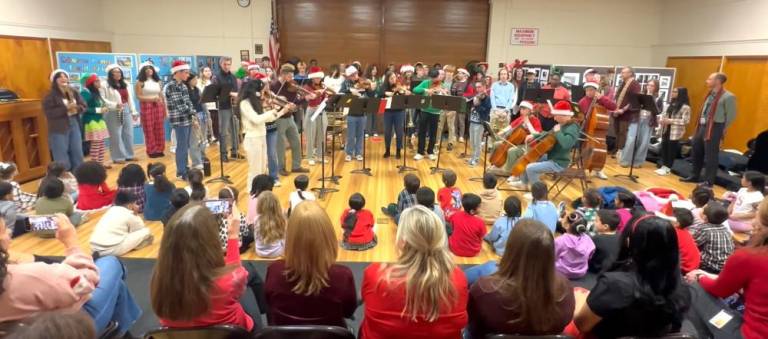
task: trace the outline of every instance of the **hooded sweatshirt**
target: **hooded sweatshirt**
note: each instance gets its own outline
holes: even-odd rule
[[[481,203],[478,209],[477,216],[483,219],[485,225],[490,226],[500,217],[503,206],[503,201],[497,189],[493,188],[482,191],[479,195],[481,198]]]
[[[587,272],[589,260],[595,250],[595,246],[591,238],[586,235],[575,235],[567,233],[560,236],[555,239],[555,266],[556,270],[570,279],[575,279],[583,277]]]

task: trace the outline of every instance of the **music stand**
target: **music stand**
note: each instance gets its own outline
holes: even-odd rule
[[[581,86],[572,86],[571,89],[571,101],[578,103],[580,99],[584,97],[586,95],[585,93],[585,89]]]
[[[490,135],[495,135],[489,122],[483,120],[482,125],[485,133],[484,134],[483,171],[482,177],[475,177],[468,179],[471,181],[482,182],[485,175],[487,171],[487,157],[489,145],[488,139]]]
[[[325,160],[327,138],[327,134],[328,128],[324,131],[324,136],[323,141],[321,144],[321,177],[319,180],[321,183],[321,187],[316,187],[312,188],[312,191],[318,192],[318,197],[322,200],[326,193],[338,192],[338,189],[334,188],[325,188]],[[318,110],[327,108],[331,107],[335,107],[335,104],[328,104],[333,98],[326,98],[325,102],[325,107],[319,107]],[[311,118],[314,121],[321,113],[316,112]],[[333,156],[330,161],[333,165]],[[338,100],[338,96],[336,96],[335,100]],[[332,175],[331,179],[334,177]]]
[[[323,174],[319,180],[324,182],[329,181],[337,185],[339,184],[339,180],[342,176],[335,175],[335,141],[337,133],[332,133],[331,148],[331,160],[330,164],[331,168],[331,175],[326,178]],[[342,110],[341,100],[343,96],[341,95],[334,95],[328,98],[326,107],[328,112],[338,112]],[[325,156],[325,152],[323,149],[323,157]],[[325,139],[323,145],[325,147]],[[324,173],[324,168],[322,170]]]
[[[631,155],[630,168],[628,174],[624,175],[617,175],[614,177],[626,177],[637,184],[639,176],[633,174],[635,161],[635,157],[638,146],[639,140],[640,120],[638,123],[635,134],[635,139],[633,143],[633,147]],[[640,106],[640,110],[649,110],[652,117],[658,114],[658,110],[655,104],[654,99],[651,95],[637,94],[636,99]],[[631,96],[629,99],[632,100]]]
[[[214,84],[212,83],[205,87],[201,96],[201,103],[217,102],[221,96],[225,96],[229,99],[229,91],[224,91],[228,89],[228,88],[219,84]],[[230,176],[224,174],[224,167],[223,156],[221,153],[221,149],[222,148],[218,147],[220,154],[219,158],[220,170],[220,176],[209,179],[206,183],[211,183],[220,182],[231,185],[234,183],[230,180]],[[233,135],[233,141],[235,141],[234,137],[237,137]]]
[[[348,95],[342,98],[342,107],[349,107],[350,114],[353,112],[362,114],[359,116],[364,116],[372,111],[377,112],[378,110],[378,103],[379,99],[373,98],[376,102],[375,106],[371,103],[374,102],[368,98],[361,98],[354,95]],[[362,155],[363,159],[361,168],[350,171],[350,173],[357,174],[364,174],[372,177],[371,169],[366,166],[366,138],[363,137],[363,150]],[[352,146],[348,145],[346,146],[350,147]]]
[[[458,111],[464,109],[466,101],[462,96],[458,96],[434,95],[430,97],[432,107],[435,108],[448,111]],[[436,163],[434,167],[430,167],[432,175],[438,172],[442,172],[448,170],[439,167],[442,153],[442,133],[437,133],[436,138],[438,138],[440,142],[438,144],[438,154]]]
[[[391,108],[416,109],[420,109],[427,106],[427,102],[426,97],[415,95],[398,95],[392,97]],[[407,133],[407,126],[408,122],[407,111],[406,112],[406,116],[403,122],[403,136],[402,165],[398,167],[398,173],[402,173],[408,171],[416,171],[416,168],[407,166],[406,162],[407,160],[407,144],[410,143],[410,137],[407,143],[405,137]]]

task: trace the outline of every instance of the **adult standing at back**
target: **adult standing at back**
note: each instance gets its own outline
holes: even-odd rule
[[[637,119],[640,110],[637,95],[641,92],[641,87],[635,79],[635,75],[634,70],[630,67],[624,67],[621,72],[622,83],[616,99],[617,109],[611,113],[613,117],[613,129],[616,139],[615,148],[611,153],[620,159],[621,157],[621,152],[632,152],[632,150],[624,148],[626,143],[629,126],[631,122]]]
[[[60,68],[52,72],[50,76],[51,90],[43,99],[42,104],[43,110],[46,116],[49,130],[48,141],[54,161],[62,163],[68,171],[72,171],[83,162],[82,137],[80,125],[80,116],[88,107],[78,92],[69,86],[69,74]]]
[[[107,85],[100,88],[101,96],[108,110],[104,115],[110,137],[110,153],[113,163],[120,164],[125,162],[134,160],[133,139],[133,116],[138,114],[135,108],[133,97],[125,80],[123,71],[118,64],[111,64],[106,67],[106,73],[108,74]]]
[[[737,112],[735,95],[729,91],[725,90],[723,86],[727,80],[727,75],[718,72],[710,75],[706,80],[706,84],[709,91],[704,103],[692,145],[693,168],[691,176],[680,180],[686,182],[703,182],[710,186],[714,185],[718,167],[718,157],[721,143],[727,129],[735,119]],[[703,167],[705,172],[703,180],[700,176]]]
[[[301,167],[301,148],[300,137],[296,123],[293,117],[299,110],[296,106],[289,111],[282,115],[275,123],[277,127],[277,140],[276,144],[277,154],[277,165],[280,175],[287,176],[285,156],[285,140],[287,139],[291,148],[292,163],[291,172],[296,173],[308,173],[309,170]],[[297,90],[293,89],[295,85],[294,78],[295,67],[290,64],[285,64],[281,66],[278,78],[269,84],[270,89],[273,94],[286,98],[287,101],[293,103],[298,106],[302,103],[303,99],[298,96]]]
[[[165,140],[164,119],[167,114],[165,106],[165,100],[162,94],[162,85],[156,67],[148,62],[140,64],[139,71],[138,80],[135,86],[135,92],[139,100],[140,106],[140,115],[141,123],[144,135],[146,154],[151,158],[156,158],[164,156],[165,144]]]
[[[620,165],[625,168],[634,164],[635,167],[640,167],[646,158],[648,151],[652,129],[657,126],[657,117],[650,109],[641,109],[634,119],[630,123],[626,136],[626,140],[624,146],[624,151],[619,160]],[[656,100],[659,96],[659,83],[657,79],[652,79],[646,83],[644,94],[652,96],[658,113],[662,112],[663,100]]]
[[[227,154],[227,146],[230,145],[231,155],[231,159],[242,159],[243,157],[238,154],[238,142],[237,129],[233,122],[233,116],[232,99],[237,97],[238,89],[238,82],[235,76],[231,72],[232,58],[223,55],[220,60],[220,72],[212,77],[211,83],[216,85],[220,85],[229,95],[220,95],[217,102],[218,108],[219,146],[221,159],[225,162],[229,161]]]

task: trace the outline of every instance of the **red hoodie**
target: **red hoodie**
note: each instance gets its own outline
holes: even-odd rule
[[[80,183],[82,184],[78,184],[78,190],[79,194],[77,204],[77,208],[81,210],[92,210],[101,208],[109,205],[113,203],[114,198],[116,191],[109,188],[107,184],[103,183],[99,185],[95,185]]]
[[[689,231],[675,227],[678,243],[680,258],[680,264],[682,273],[684,274],[699,268],[701,257],[700,252],[693,238]]]
[[[349,244],[361,245],[370,243],[374,238],[373,225],[374,227],[374,218],[372,213],[366,209],[362,209],[356,212],[357,216],[357,220],[352,230],[349,234],[346,240]],[[341,217],[341,223],[343,228],[344,221],[351,210],[348,207],[343,213]]]

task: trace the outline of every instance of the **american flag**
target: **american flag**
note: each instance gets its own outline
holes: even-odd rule
[[[269,55],[271,64],[273,69],[277,69],[279,64],[280,56],[280,50],[279,35],[277,27],[273,18],[271,22],[270,36],[269,45]]]

